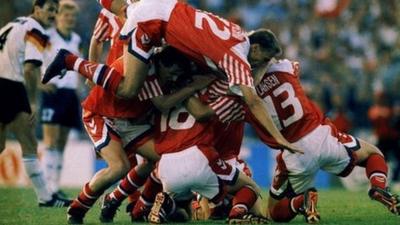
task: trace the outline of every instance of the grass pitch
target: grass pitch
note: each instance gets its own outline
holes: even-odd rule
[[[376,202],[371,201],[365,192],[351,192],[340,190],[319,191],[319,210],[321,214],[321,225],[400,225],[400,218],[391,214],[382,206]],[[66,209],[46,208],[38,208],[33,189],[18,188],[0,188],[0,225],[53,225],[66,224]],[[86,225],[100,224],[98,218],[100,206],[96,203],[92,210],[89,211],[84,221]],[[131,224],[130,219],[124,212],[126,206],[123,205],[113,224],[118,225],[127,224]],[[226,221],[213,221],[197,222],[197,221],[190,224],[224,224]],[[300,215],[296,219],[289,223],[293,225],[306,224]],[[79,190],[68,190],[69,196],[75,196]]]

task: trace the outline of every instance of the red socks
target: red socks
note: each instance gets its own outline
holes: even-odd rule
[[[276,222],[288,222],[294,218],[297,214],[299,209],[302,205],[304,200],[304,196],[302,194],[291,199],[285,198],[281,200],[271,209],[269,209],[271,218]]]
[[[120,183],[116,189],[109,195],[110,197],[115,199],[120,202],[121,202],[129,196],[127,195],[133,194],[137,189],[143,185],[146,180],[146,179],[139,176],[138,175],[135,169],[131,169],[127,175]]]
[[[157,194],[162,191],[162,187],[163,188],[160,182],[151,175],[147,180],[146,182],[143,190],[141,196],[145,201],[153,203]]]
[[[366,174],[370,181],[371,185],[371,186],[376,187],[382,188],[382,189],[386,188],[386,182],[388,169],[387,165],[383,156],[379,154],[373,154],[369,156],[365,162]]]
[[[239,216],[235,214],[240,214],[247,213],[249,209],[251,209],[255,203],[258,197],[256,192],[252,189],[250,187],[244,186],[246,187],[241,188],[235,195],[232,201],[232,205],[233,205],[231,212],[230,210],[229,218],[234,218]],[[239,207],[245,209],[245,211],[239,211],[234,208],[238,208]]]
[[[71,203],[69,211],[74,212],[72,213],[77,214],[79,212],[82,216],[86,214],[86,213],[93,205],[96,201],[102,194],[103,192],[96,193],[92,191],[89,187],[89,183],[88,183],[86,184],[85,184],[82,190],[79,194],[77,198],[72,201],[74,202]]]
[[[72,54],[68,54],[65,59],[67,70],[73,70],[79,73],[94,83],[102,87],[106,90],[110,90],[114,95],[118,88],[119,84],[123,78],[121,74],[113,68],[106,65],[88,61],[78,57]]]

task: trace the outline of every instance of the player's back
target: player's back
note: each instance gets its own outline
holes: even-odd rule
[[[122,38],[129,38],[133,36],[131,45],[132,49],[136,56],[147,61],[151,54],[151,49],[155,46],[161,46],[163,38],[170,45],[184,53],[199,63],[205,64],[216,70],[224,66],[223,64],[233,63],[245,62],[242,69],[243,74],[250,67],[247,63],[247,56],[250,45],[247,36],[240,26],[207,12],[196,9],[187,4],[178,2],[175,0],[148,0],[144,1],[140,1],[132,10],[128,10],[128,18],[121,32]],[[228,58],[227,53],[232,57]]]
[[[276,126],[287,140],[291,142],[295,142],[310,132],[323,122],[323,115],[321,111],[306,95],[306,94],[302,88],[299,77],[299,64],[285,59],[272,63],[272,64],[267,71],[256,84],[256,89],[257,93],[264,101],[266,110],[269,112]],[[254,117],[250,115],[257,132],[264,142],[273,146],[277,144],[275,141],[256,121]]]
[[[42,59],[42,53],[46,47],[48,37],[46,36],[43,28],[37,21],[30,17],[18,17],[18,18],[4,26],[0,31],[0,77],[21,82],[24,80],[23,75],[23,63],[27,61],[35,63],[35,61],[42,64],[42,61],[37,59]]]

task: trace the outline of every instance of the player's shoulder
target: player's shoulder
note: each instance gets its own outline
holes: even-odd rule
[[[292,61],[288,59],[283,59],[281,60],[277,60],[271,64],[270,68],[268,69],[267,73],[274,73],[279,72],[286,73],[294,75],[297,75],[299,63],[295,61]]]
[[[18,21],[25,26],[28,31],[34,31],[43,35],[47,34],[46,33],[46,31],[44,27],[36,20],[31,17],[18,17],[17,20]]]

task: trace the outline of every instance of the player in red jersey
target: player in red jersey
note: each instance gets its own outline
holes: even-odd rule
[[[210,102],[210,93],[215,93],[216,83],[215,81],[208,89],[199,93],[199,98],[214,110],[212,117],[209,121],[201,122],[197,121],[183,106],[178,106],[170,111],[168,114],[158,115],[156,121],[156,140],[155,138],[156,151],[161,155],[156,174],[163,186],[163,190],[179,202],[190,202],[192,198],[192,191],[197,192],[208,199],[215,204],[219,205],[225,194],[223,190],[224,184],[228,184],[228,192],[236,194],[233,200],[233,207],[229,216],[230,221],[243,220],[248,214],[248,210],[253,207],[257,199],[258,189],[254,182],[244,174],[222,160],[214,147],[221,135],[219,132],[229,127],[230,123],[237,119],[243,118],[243,110],[237,108],[238,105],[228,96],[220,96]],[[155,198],[155,202],[149,215],[149,220],[153,222],[162,222],[165,215],[160,212],[160,205],[169,198],[166,193],[161,193]],[[262,217],[253,217],[253,220],[263,221]],[[217,126],[224,126],[224,129],[215,129]],[[225,102],[225,104],[212,104],[215,102]],[[239,172],[239,180],[236,179]],[[238,134],[242,134],[239,129]],[[240,144],[241,136],[238,140]],[[223,125],[221,121],[225,122]]]
[[[254,47],[258,43],[250,42],[245,32],[237,25],[210,13],[198,10],[186,4],[172,0],[149,0],[137,2],[131,5],[126,10],[126,3],[122,0],[101,0],[100,2],[105,8],[117,13],[127,12],[127,20],[121,32],[121,37],[127,39],[128,45],[124,53],[125,67],[125,78],[116,72],[112,72],[109,68],[81,59],[65,50],[61,50],[55,60],[48,68],[42,80],[44,84],[64,70],[73,70],[78,71],[94,83],[119,96],[128,97],[136,96],[146,77],[148,68],[148,61],[153,53],[154,47],[162,45],[162,40],[189,56],[193,60],[218,72],[227,79],[232,92],[243,97],[250,110],[272,135],[282,147],[294,152],[302,152],[286,141],[276,128],[269,115],[263,108],[262,101],[255,93],[251,73],[251,64],[263,59],[253,53]],[[93,66],[93,70],[84,69],[89,66]],[[99,73],[101,69],[105,73]]]
[[[270,215],[273,220],[282,222],[289,221],[299,213],[303,214],[307,222],[311,223],[318,222],[320,217],[316,209],[317,199],[317,193],[315,189],[311,188],[313,180],[317,172],[321,169],[339,176],[347,176],[356,165],[366,167],[366,174],[370,181],[371,185],[369,192],[371,199],[381,202],[394,214],[399,214],[400,206],[399,199],[388,191],[386,181],[387,167],[384,157],[378,148],[364,141],[338,131],[334,125],[325,119],[319,108],[307,97],[301,86],[299,78],[299,64],[285,59],[277,61],[272,57],[254,67],[254,77],[257,93],[264,101],[274,121],[286,139],[306,151],[304,155],[292,154],[282,151],[277,157],[277,166],[270,192],[270,197],[268,205]],[[262,141],[271,147],[279,149],[279,145],[272,137],[257,121],[250,113],[250,121],[251,121]],[[259,48],[259,54],[271,55],[270,48]],[[274,48],[280,47],[276,39],[270,46]],[[263,30],[267,35],[274,36],[269,30]]]
[[[186,87],[168,96],[160,96],[162,91],[154,77],[156,75],[150,75],[137,98],[125,100],[106,95],[101,98],[91,95],[83,102],[85,127],[95,146],[96,151],[108,162],[108,168],[101,170],[93,177],[91,181],[84,186],[83,190],[74,201],[68,211],[68,222],[74,224],[83,222],[83,217],[101,194],[112,184],[123,177],[128,171],[130,167],[126,151],[139,153],[149,160],[154,161],[158,160],[158,156],[154,152],[154,145],[151,134],[151,125],[149,122],[149,115],[152,111],[152,104],[150,100],[158,107],[162,109],[170,107],[183,100],[199,89],[202,88],[209,83],[203,79],[197,80]],[[113,192],[111,196],[107,195],[104,201],[103,208],[115,207],[115,204],[119,205],[121,201],[143,184],[153,167],[140,166],[131,170],[118,186],[118,191]],[[163,74],[176,75],[182,73],[182,68],[175,65],[180,65],[185,59],[175,50],[169,47],[165,49],[154,57],[154,64],[157,69],[157,74]],[[100,218],[102,222],[111,222],[115,214],[115,211],[103,210]],[[113,69],[122,69],[122,59],[114,62]],[[175,62],[175,64],[165,65],[165,62]],[[185,65],[189,66],[189,62]]]

